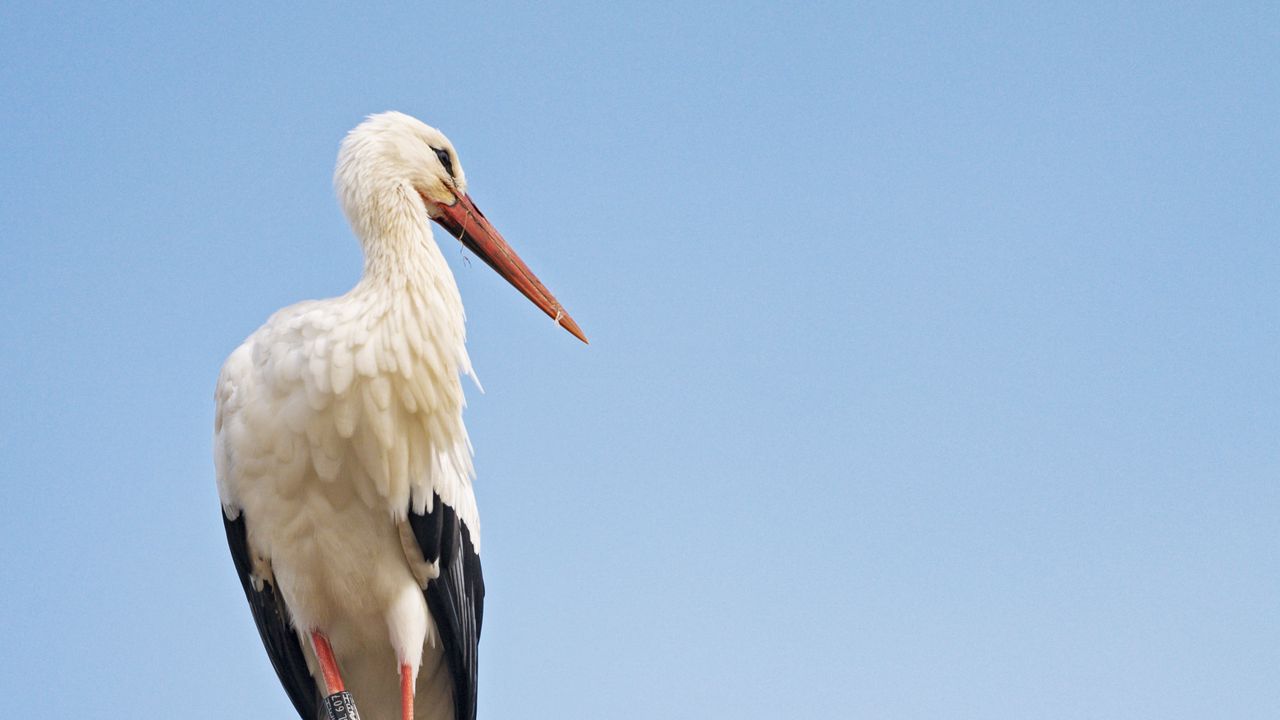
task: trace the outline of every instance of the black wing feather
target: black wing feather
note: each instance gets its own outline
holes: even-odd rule
[[[302,720],[314,720],[319,717],[320,693],[315,680],[310,673],[298,636],[291,626],[290,615],[282,597],[278,596],[270,583],[262,582],[262,590],[255,590],[251,579],[252,567],[250,550],[248,546],[244,512],[235,520],[228,519],[224,511],[223,516],[224,526],[234,563],[261,638],[280,681]]]
[[[483,615],[484,586],[480,561],[473,544],[470,529],[457,516],[456,512],[435,495],[432,512],[424,514],[409,513],[408,520],[426,562],[439,559],[439,577],[429,581],[424,594],[430,611],[440,634],[454,685],[455,720],[475,720],[477,703],[477,653]]]

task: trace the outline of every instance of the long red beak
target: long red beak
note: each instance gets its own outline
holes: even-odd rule
[[[556,322],[584,343],[589,342],[582,331],[551,293],[538,279],[485,217],[466,194],[458,193],[452,206],[437,203],[424,196],[423,200],[440,211],[440,215],[433,219],[471,250]]]

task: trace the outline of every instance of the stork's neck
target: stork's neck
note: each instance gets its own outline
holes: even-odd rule
[[[422,335],[434,341],[443,356],[458,358],[463,373],[471,371],[465,350],[464,312],[456,282],[440,249],[432,235],[433,224],[416,192],[405,185],[389,187],[385,192],[372,194],[359,203],[347,203],[346,207],[351,224],[361,243],[366,258],[363,276],[350,295],[364,299],[366,308],[374,312],[389,310],[403,322],[412,323],[426,332]]]
[[[413,448],[429,447],[426,466],[410,473],[415,484],[426,478],[426,494],[413,490],[414,507],[420,509],[437,491],[441,499],[458,507],[460,517],[477,518],[469,486],[473,474],[470,445],[462,418],[464,399],[460,376],[475,377],[465,346],[464,313],[456,282],[432,234],[432,223],[420,198],[407,183],[403,187],[391,186],[384,192],[360,195],[339,183],[338,191],[352,226],[365,252],[365,271],[355,287],[337,302],[344,325],[336,333],[351,340],[356,373],[388,381],[393,397],[400,397],[402,406],[415,415],[413,421],[396,424],[397,431],[426,430],[430,435],[394,435]],[[403,472],[404,464],[390,464],[382,464],[382,472]],[[392,507],[408,508],[407,497],[393,496]],[[367,399],[377,396],[376,392],[353,405],[371,414]],[[407,486],[388,480],[388,486],[402,493]],[[410,438],[429,440],[428,445],[411,445]]]
[[[365,259],[363,283],[383,284],[395,290],[416,282],[430,282],[438,275],[452,276],[432,236],[429,217],[416,193],[405,184],[393,184],[364,194],[353,202],[344,203],[350,223],[361,244]]]

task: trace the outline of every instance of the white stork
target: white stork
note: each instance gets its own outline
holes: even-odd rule
[[[474,205],[453,145],[442,133],[405,114],[390,112],[370,117],[347,135],[340,149],[334,181],[341,204],[364,250],[364,275],[351,291],[338,298],[298,303],[277,312],[226,359],[216,387],[215,456],[218,486],[231,553],[264,645],[287,693],[303,720],[356,716],[348,706],[353,695],[365,720],[474,720],[476,712],[477,649],[483,606],[478,513],[472,486],[472,450],[462,418],[464,400],[460,376],[473,374],[464,343],[464,312],[456,283],[432,235],[430,220],[440,224],[573,335],[586,342],[580,329]]]

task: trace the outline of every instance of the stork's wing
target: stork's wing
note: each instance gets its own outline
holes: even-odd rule
[[[483,613],[484,586],[479,556],[473,544],[471,530],[458,516],[454,509],[435,495],[431,511],[423,514],[409,512],[408,521],[423,557],[427,563],[439,560],[439,575],[428,581],[424,593],[432,617],[439,632],[454,685],[455,720],[474,720],[476,716],[477,678],[477,652]]]
[[[303,720],[315,720],[319,715],[320,692],[308,668],[301,644],[291,624],[289,612],[283,598],[278,595],[270,582],[258,581],[259,589],[255,589],[251,575],[253,570],[243,511],[235,520],[229,519],[224,511],[223,516],[224,526],[236,569],[262,640],[280,681],[297,711]]]

